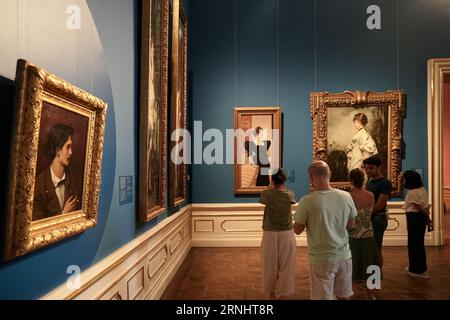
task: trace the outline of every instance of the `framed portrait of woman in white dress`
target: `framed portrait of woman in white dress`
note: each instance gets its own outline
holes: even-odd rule
[[[325,160],[329,165],[332,172],[331,182],[333,187],[345,190],[349,190],[348,173],[355,168],[363,169],[363,160],[376,155],[382,160],[382,170],[384,175],[393,182],[394,194],[401,194],[401,153],[403,117],[405,108],[406,94],[399,90],[395,91],[377,92],[346,91],[342,93],[315,92],[311,93],[311,115],[313,122],[313,160]]]

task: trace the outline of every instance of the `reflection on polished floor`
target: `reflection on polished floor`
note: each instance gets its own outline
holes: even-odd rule
[[[260,291],[259,248],[193,248],[163,295],[162,299],[185,300],[253,300],[268,299]],[[376,294],[377,299],[382,300],[438,299],[450,299],[450,246],[443,247],[427,247],[428,266],[430,275],[430,280],[411,278],[405,273],[404,268],[407,264],[408,259],[406,247],[388,247],[384,248],[385,263],[382,287]],[[307,247],[298,247],[297,255],[296,294],[290,299],[309,299],[309,270],[307,254]],[[354,299],[365,299],[365,292],[354,285]]]

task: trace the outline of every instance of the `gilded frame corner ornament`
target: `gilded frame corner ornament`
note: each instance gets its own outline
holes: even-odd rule
[[[138,208],[140,221],[144,223],[163,213],[166,209],[166,192],[167,150],[167,114],[168,92],[168,63],[169,19],[169,0],[144,0],[142,3],[142,20],[141,75],[140,121],[139,142],[139,201]],[[155,150],[150,150],[149,139],[151,121],[159,125],[160,150],[156,150],[159,154],[159,170],[158,175],[160,180],[158,186],[151,186],[149,182],[149,166],[150,158],[149,151],[154,154]],[[161,5],[161,24],[159,32],[160,40],[160,45],[156,52],[160,58],[160,66],[159,70],[152,69],[150,64],[153,55],[151,47],[153,22],[151,9],[152,1],[160,1]],[[151,207],[148,204],[148,189],[158,187],[157,195],[158,199],[157,204]],[[160,94],[159,100],[159,110],[155,110],[158,106],[157,102],[151,105],[151,100],[158,101],[158,97],[154,97],[155,92],[151,92],[151,88],[155,88],[154,77],[159,74],[160,85],[158,89]],[[158,114],[158,119],[150,119],[148,116]]]
[[[9,190],[7,220],[7,232],[4,259],[9,260],[75,235],[93,227],[97,224],[104,136],[107,106],[105,102],[89,93],[84,91],[49,72],[24,60],[19,60],[17,64],[16,78],[17,94],[16,100],[15,131],[13,135],[13,141],[11,159],[11,171],[9,179]],[[84,176],[82,192],[83,196],[81,210],[49,218],[39,221],[33,221],[33,206],[37,164],[40,124],[43,102],[51,102],[75,112],[81,112],[88,116],[88,124]]]
[[[188,34],[187,23],[187,19],[184,12],[181,0],[173,0],[172,42],[172,67],[171,92],[170,123],[170,130],[171,136],[176,130],[183,129],[187,129],[187,40]],[[182,205],[187,199],[187,169],[185,163],[179,164],[175,164],[171,159],[170,163],[169,182],[169,206],[174,207]],[[171,154],[178,143],[176,141],[171,141],[170,146]],[[177,170],[181,170],[182,181],[178,181]],[[181,193],[177,193],[177,186],[181,183]],[[180,38],[180,31],[181,29],[182,38]]]
[[[371,106],[388,108],[388,129],[387,166],[383,163],[386,167],[387,177],[392,182],[393,188],[392,196],[401,196],[402,192],[402,141],[403,119],[405,110],[406,94],[401,90],[391,90],[384,92],[356,91],[346,91],[342,93],[316,92],[312,92],[310,96],[310,111],[313,124],[313,160],[328,161],[328,123],[327,116],[328,108],[333,107],[358,107]],[[332,187],[344,190],[350,190],[350,182],[331,182]]]

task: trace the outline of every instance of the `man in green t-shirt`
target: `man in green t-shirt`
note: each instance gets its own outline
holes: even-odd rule
[[[314,193],[304,196],[300,201],[295,216],[294,232],[299,235],[307,228],[308,251],[310,263],[311,298],[315,300],[332,300],[336,297],[343,298],[348,298],[353,295],[352,286],[352,262],[347,229],[353,228],[357,214],[353,201],[349,193],[331,188],[330,183],[331,172],[328,165],[322,161],[317,161],[312,163],[308,169],[308,173],[311,183],[315,189]]]

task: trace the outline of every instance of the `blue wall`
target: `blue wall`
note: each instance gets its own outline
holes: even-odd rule
[[[175,208],[142,226],[137,220],[136,205],[137,194],[138,114],[139,61],[138,0],[82,0],[76,2],[81,8],[82,25],[80,31],[73,31],[66,28],[66,8],[74,2],[67,0],[22,1],[2,0],[0,4],[0,20],[4,26],[0,34],[0,77],[14,80],[16,60],[23,57],[105,100],[108,104],[102,172],[102,178],[98,225],[82,234],[0,266],[0,299],[37,299],[65,281],[69,275],[65,273],[69,265],[78,265],[83,271],[167,217],[178,210]],[[119,207],[119,176],[132,176],[134,185],[133,203]],[[2,108],[12,108],[12,105],[4,105],[2,100]],[[5,86],[2,79],[2,95]]]
[[[280,104],[284,115],[283,167],[296,170],[296,183],[289,185],[296,193],[298,198],[308,192],[306,169],[312,158],[312,128],[309,95],[312,91],[341,92],[347,90],[361,90],[382,91],[400,88],[407,92],[407,114],[404,124],[405,157],[402,168],[423,168],[427,182],[427,62],[429,58],[450,57],[450,43],[447,38],[450,27],[450,7],[448,1],[438,0],[378,0],[374,1],[360,0],[301,0],[190,0],[189,49],[190,54],[189,65],[193,75],[192,88],[192,98],[193,120],[203,122],[203,130],[216,127],[222,131],[233,128],[233,106],[267,106]],[[233,165],[193,165],[193,203],[256,202],[255,197],[235,197],[233,190]],[[366,26],[366,8],[374,3],[381,8],[382,30],[368,30]],[[315,77],[315,63],[317,63],[317,77]],[[399,70],[399,87],[396,81]],[[397,63],[397,50],[399,46],[399,58]]]

